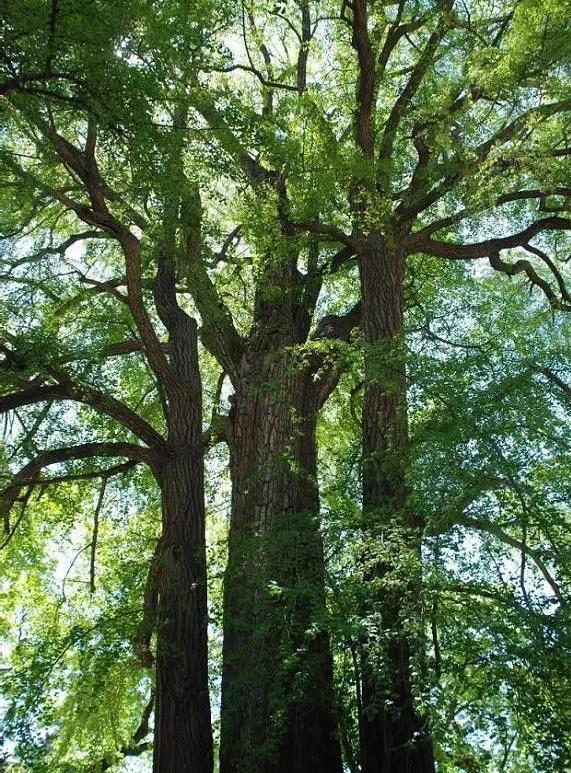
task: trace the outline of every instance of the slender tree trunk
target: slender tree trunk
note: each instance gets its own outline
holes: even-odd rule
[[[380,635],[370,635],[362,650],[362,711],[360,722],[363,773],[386,773],[429,772],[434,770],[433,753],[426,722],[415,709],[411,681],[411,658],[417,655],[422,634],[418,628],[420,607],[420,554],[421,526],[408,509],[406,483],[407,435],[403,327],[404,307],[403,293],[404,271],[404,256],[379,235],[373,234],[362,242],[358,257],[362,289],[362,322],[366,348],[366,386],[363,408],[363,490],[364,528],[371,544],[381,547],[365,558],[367,575],[376,589],[370,605],[377,610]]]
[[[251,345],[243,360],[241,375],[234,399],[230,445],[233,494],[228,566],[225,578],[221,748],[220,773],[299,773],[303,771],[341,773],[341,757],[333,705],[332,666],[328,637],[323,627],[325,609],[323,549],[319,529],[319,504],[316,475],[315,419],[317,394],[309,370],[296,373],[290,358],[283,351],[288,339],[278,342],[274,339],[270,348],[258,349]]]
[[[177,309],[169,318],[161,307],[170,328],[171,365],[180,383],[170,386],[168,398],[169,441],[170,455],[157,461],[161,485],[163,528],[156,570],[158,596],[154,773],[211,773],[213,766],[212,735],[208,683],[207,617],[207,586],[205,547],[204,479],[201,408],[201,385],[198,365],[196,323]]]

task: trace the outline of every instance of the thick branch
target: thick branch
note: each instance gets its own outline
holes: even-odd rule
[[[156,626],[156,622],[158,606],[158,590],[161,569],[160,560],[162,549],[162,542],[159,538],[149,565],[144,591],[143,602],[143,612],[142,619],[133,638],[133,644],[137,658],[142,667],[151,668],[155,660],[151,650],[151,639]]]
[[[351,5],[353,13],[352,24],[352,45],[357,54],[359,69],[357,88],[357,104],[355,112],[355,130],[357,143],[364,155],[371,159],[374,152],[373,110],[376,80],[376,64],[373,49],[368,30],[368,5],[367,0],[353,0]]]
[[[207,122],[224,151],[236,160],[253,187],[267,179],[267,170],[263,168],[259,162],[250,155],[230,128],[224,118],[220,110],[216,107],[211,95],[196,82],[193,85],[193,106]]]
[[[552,383],[558,387],[567,397],[571,397],[571,386],[568,384],[549,368],[535,365],[533,369],[542,374]]]
[[[323,238],[338,242],[345,245],[353,250],[355,249],[355,240],[350,236],[346,234],[340,229],[332,225],[315,221],[301,221],[293,222],[289,221],[288,225],[293,231],[313,233],[319,235]]]
[[[66,378],[56,385],[39,385],[34,383],[20,391],[0,397],[0,414],[27,405],[56,400],[69,400],[89,405],[96,411],[117,421],[143,441],[151,446],[164,446],[164,441],[160,434],[134,411],[118,400],[90,386],[74,384],[71,380]]]
[[[361,303],[359,302],[344,315],[328,315],[321,319],[311,337],[313,341],[325,339],[343,341],[348,341],[354,329],[361,325]],[[320,355],[314,363],[314,371],[319,377],[316,384],[317,394],[317,405],[322,406],[334,390],[343,371],[347,366],[343,363],[324,355]]]
[[[382,163],[381,169],[387,165],[390,161],[397,131],[402,119],[411,105],[412,101],[423,81],[425,75],[433,61],[438,47],[447,30],[441,16],[438,28],[430,36],[422,53],[413,70],[407,83],[394,104],[385,125],[380,144],[379,158]],[[452,6],[452,0],[446,0],[442,11],[448,11]],[[388,179],[385,179],[383,186],[386,190],[388,186]]]
[[[561,101],[545,104],[530,108],[505,125],[477,147],[464,159],[460,158],[447,159],[444,163],[434,166],[432,177],[441,180],[431,190],[423,192],[407,204],[399,206],[399,211],[403,217],[416,216],[450,192],[458,182],[474,172],[489,156],[492,151],[508,143],[513,140],[529,127],[530,120],[538,117],[546,118],[571,110],[571,99]]]
[[[28,486],[39,486],[41,487],[54,484],[57,485],[62,483],[87,480],[92,480],[98,478],[104,478],[108,479],[113,476],[120,475],[132,469],[141,462],[132,460],[111,467],[97,470],[46,477],[35,477],[22,481]]]
[[[182,203],[181,216],[184,257],[190,292],[202,319],[201,338],[205,346],[216,358],[225,372],[229,374],[231,380],[236,381],[243,348],[243,342],[235,327],[229,310],[221,300],[216,288],[207,271],[201,252],[200,224],[201,206],[197,191],[195,196],[188,195]]]
[[[432,239],[424,232],[419,232],[410,236],[407,243],[407,253],[418,252],[454,260],[467,260],[485,258],[502,250],[520,247],[525,247],[532,238],[543,231],[558,230],[571,230],[571,219],[553,216],[537,220],[525,229],[509,236],[485,240],[476,243],[460,244],[449,242],[443,242]]]
[[[532,284],[540,288],[547,298],[551,306],[560,310],[567,311],[571,311],[571,305],[559,299],[554,292],[549,283],[539,276],[529,261],[521,259],[512,264],[507,263],[501,259],[499,253],[494,253],[489,256],[490,265],[496,270],[503,272],[509,276],[513,276],[519,273],[525,273]],[[558,271],[556,274],[558,281],[562,281]],[[565,289],[565,298],[569,296]]]
[[[139,241],[131,232],[129,228],[122,223],[109,211],[106,201],[106,195],[114,199],[120,198],[103,181],[95,159],[95,148],[94,129],[90,122],[88,129],[88,140],[85,151],[81,151],[59,134],[48,124],[36,116],[33,122],[46,138],[50,140],[62,163],[76,174],[83,183],[90,200],[91,208],[71,199],[66,195],[47,186],[40,181],[36,181],[52,196],[70,209],[86,224],[100,228],[119,241],[124,254],[129,307],[145,349],[150,366],[158,379],[168,384],[172,381],[172,373],[144,304],[142,288]]]
[[[302,0],[300,4],[302,28],[299,52],[297,63],[297,75],[296,79],[297,85],[297,90],[300,95],[305,91],[307,83],[307,65],[309,54],[309,49],[312,36],[312,29],[309,2],[309,0]]]

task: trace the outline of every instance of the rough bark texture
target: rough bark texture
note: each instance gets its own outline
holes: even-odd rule
[[[415,633],[404,630],[404,620],[415,616],[419,610],[420,572],[415,570],[415,561],[420,559],[420,525],[406,507],[406,471],[407,437],[403,334],[404,301],[403,296],[404,256],[397,248],[391,248],[381,236],[373,234],[363,241],[358,254],[362,290],[362,321],[367,350],[367,380],[363,409],[363,488],[364,528],[372,543],[390,545],[389,555],[367,557],[367,573],[380,587],[375,603],[379,611],[382,642],[370,636],[363,646],[361,692],[363,708],[360,720],[363,773],[387,773],[428,772],[434,770],[433,754],[425,720],[415,711],[410,675],[411,657],[416,640]]]
[[[157,637],[157,690],[155,724],[154,770],[158,773],[178,773],[185,770],[207,773],[212,771],[212,742],[208,685],[206,570],[202,490],[201,486],[202,470],[197,469],[196,458],[190,451],[183,451],[164,463],[162,475],[163,517],[163,535],[159,569],[160,574]]]
[[[331,658],[327,634],[313,623],[323,618],[325,609],[323,551],[318,522],[319,505],[316,475],[315,423],[318,391],[309,368],[297,369],[285,347],[305,341],[310,323],[296,315],[291,289],[294,277],[281,275],[268,282],[271,297],[256,301],[256,323],[242,360],[231,412],[230,455],[233,494],[228,566],[225,579],[221,746],[220,773],[300,773],[306,771],[341,773],[341,758],[333,706]]]
[[[202,432],[201,383],[199,374],[196,323],[178,307],[174,293],[174,267],[170,261],[162,260],[157,278],[155,292],[158,312],[169,331],[170,364],[174,379],[168,390],[168,451],[157,462],[162,498],[163,531],[156,558],[156,570],[158,596],[154,772],[159,773],[211,773],[213,765],[212,736],[208,684],[207,615],[207,586],[205,546],[204,479]]]

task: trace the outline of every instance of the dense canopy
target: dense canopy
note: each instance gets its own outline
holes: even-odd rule
[[[153,771],[157,773],[414,773],[567,771],[571,762],[571,275],[571,47],[566,0],[3,0],[0,27],[0,697],[2,771]]]

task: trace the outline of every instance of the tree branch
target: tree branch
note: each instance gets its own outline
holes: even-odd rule
[[[502,529],[495,525],[484,520],[470,517],[459,516],[454,519],[455,524],[468,528],[484,531],[491,534],[501,541],[527,555],[534,562],[560,603],[564,603],[565,599],[561,588],[551,574],[537,550],[531,548],[526,544],[514,538]]]
[[[571,219],[553,216],[537,220],[525,229],[509,236],[490,239],[468,244],[460,244],[435,240],[422,231],[410,235],[406,246],[408,254],[418,252],[453,260],[469,260],[489,257],[492,253],[497,253],[502,250],[520,247],[525,247],[532,238],[543,231],[556,230],[571,230]]]
[[[90,593],[94,594],[96,589],[95,582],[96,556],[99,528],[99,518],[104,499],[107,483],[107,476],[103,474],[101,482],[99,493],[94,513],[92,538],[90,546]]]
[[[471,151],[467,159],[455,158],[433,167],[433,178],[440,179],[439,183],[410,202],[406,206],[401,204],[399,211],[402,216],[406,218],[417,215],[436,202],[452,189],[456,183],[465,178],[484,162],[496,147],[504,145],[517,137],[519,132],[527,127],[529,119],[538,116],[548,118],[571,109],[571,98],[530,108],[502,127],[487,140]]]
[[[138,462],[150,462],[150,456],[149,451],[141,446],[124,442],[89,442],[80,445],[42,451],[15,475],[12,482],[0,495],[0,518],[7,524],[11,509],[19,497],[22,489],[38,480],[41,470],[45,467],[70,461],[96,457],[123,456]]]
[[[129,745],[120,747],[117,752],[123,756],[138,756],[144,752],[152,748],[152,744],[143,740],[150,732],[150,718],[154,709],[155,703],[155,691],[151,690],[150,698],[144,708],[140,722],[133,734]],[[117,764],[117,760],[112,761],[108,760],[103,760],[100,766],[101,771],[107,770]]]
[[[344,315],[327,315],[321,319],[311,337],[310,341],[329,340],[348,341],[354,329],[361,324],[361,303],[360,301]],[[316,387],[316,404],[320,407],[324,404],[335,388],[342,373],[346,366],[336,360],[328,359],[327,355],[316,357],[313,367],[315,373],[318,377]]]
[[[532,365],[533,370],[538,372],[545,376],[548,380],[559,388],[567,397],[571,397],[571,386],[570,386],[554,372],[550,368],[534,365]]]
[[[414,97],[421,85],[425,75],[433,60],[439,45],[447,31],[442,15],[439,20],[438,27],[430,36],[413,70],[407,83],[394,104],[386,122],[380,143],[379,156],[381,169],[389,163],[392,155],[392,151],[397,131],[402,119],[409,108]],[[453,4],[453,0],[447,0],[443,4],[443,12],[449,11]],[[389,176],[385,173],[382,188],[387,191]]]
[[[354,250],[356,242],[352,237],[346,234],[340,229],[335,226],[315,221],[287,221],[287,225],[294,231],[303,231],[319,235],[327,239],[341,243]]]
[[[139,662],[143,668],[151,668],[154,662],[154,658],[150,647],[152,636],[156,626],[158,603],[158,588],[160,579],[162,546],[162,539],[158,538],[154,552],[150,562],[145,585],[143,599],[143,612],[142,619],[133,638],[133,646]]]
[[[190,292],[202,319],[201,338],[206,348],[215,356],[223,370],[228,373],[232,381],[236,383],[244,343],[234,325],[232,317],[226,305],[221,301],[215,285],[208,274],[201,252],[200,224],[202,210],[197,190],[194,196],[188,194],[182,202],[181,211],[182,239],[186,273]]]
[[[0,398],[0,414],[24,406],[46,401],[61,400],[70,400],[88,405],[98,412],[115,420],[128,429],[144,442],[151,446],[163,447],[165,442],[161,435],[148,423],[135,412],[122,402],[88,385],[78,385],[73,382],[65,375],[60,382],[54,385],[40,385],[34,382],[19,392],[11,393]]]
[[[373,49],[368,30],[368,15],[367,0],[353,0],[350,6],[352,10],[352,45],[357,54],[359,70],[356,99],[357,103],[354,115],[355,121],[355,133],[358,146],[367,158],[372,158],[374,153],[373,107],[376,84],[376,64]]]
[[[549,284],[541,277],[537,273],[529,261],[520,259],[513,264],[507,263],[501,259],[499,253],[494,253],[489,256],[490,265],[496,270],[505,273],[509,276],[513,276],[519,273],[525,273],[532,284],[540,288],[547,298],[552,307],[564,311],[571,311],[571,305],[562,301],[558,298]],[[568,297],[567,291],[565,289],[565,296]],[[558,271],[556,276],[560,279]]]
[[[90,239],[105,239],[109,236],[103,232],[96,230],[88,230],[71,236],[56,246],[49,246],[41,249],[37,252],[31,255],[24,257],[13,262],[9,263],[10,271],[24,265],[41,260],[44,257],[48,255],[64,255],[67,249],[79,242]]]
[[[90,208],[47,186],[32,175],[32,179],[57,200],[69,208],[86,224],[101,228],[118,241],[122,248],[125,261],[128,305],[142,341],[151,368],[158,379],[168,384],[173,381],[172,373],[144,304],[141,275],[140,252],[140,245],[138,240],[129,229],[114,216],[107,207],[106,195],[116,200],[121,198],[103,182],[95,157],[95,138],[93,125],[88,123],[88,134],[91,133],[85,151],[81,151],[63,137],[51,126],[35,115],[32,122],[52,144],[62,163],[77,175],[83,183],[91,204]],[[20,168],[17,172],[27,176],[31,176]]]
[[[87,480],[91,480],[104,477],[108,479],[113,476],[122,474],[132,469],[141,462],[132,460],[115,466],[108,468],[80,473],[74,473],[40,478],[40,476],[21,481],[28,486],[38,486],[42,487],[53,484],[59,484],[69,482]]]
[[[229,127],[220,110],[216,107],[211,94],[201,87],[198,81],[193,81],[193,106],[206,121],[210,127],[224,151],[237,161],[253,188],[267,179],[268,173],[257,160],[253,158],[243,146],[238,138]]]

